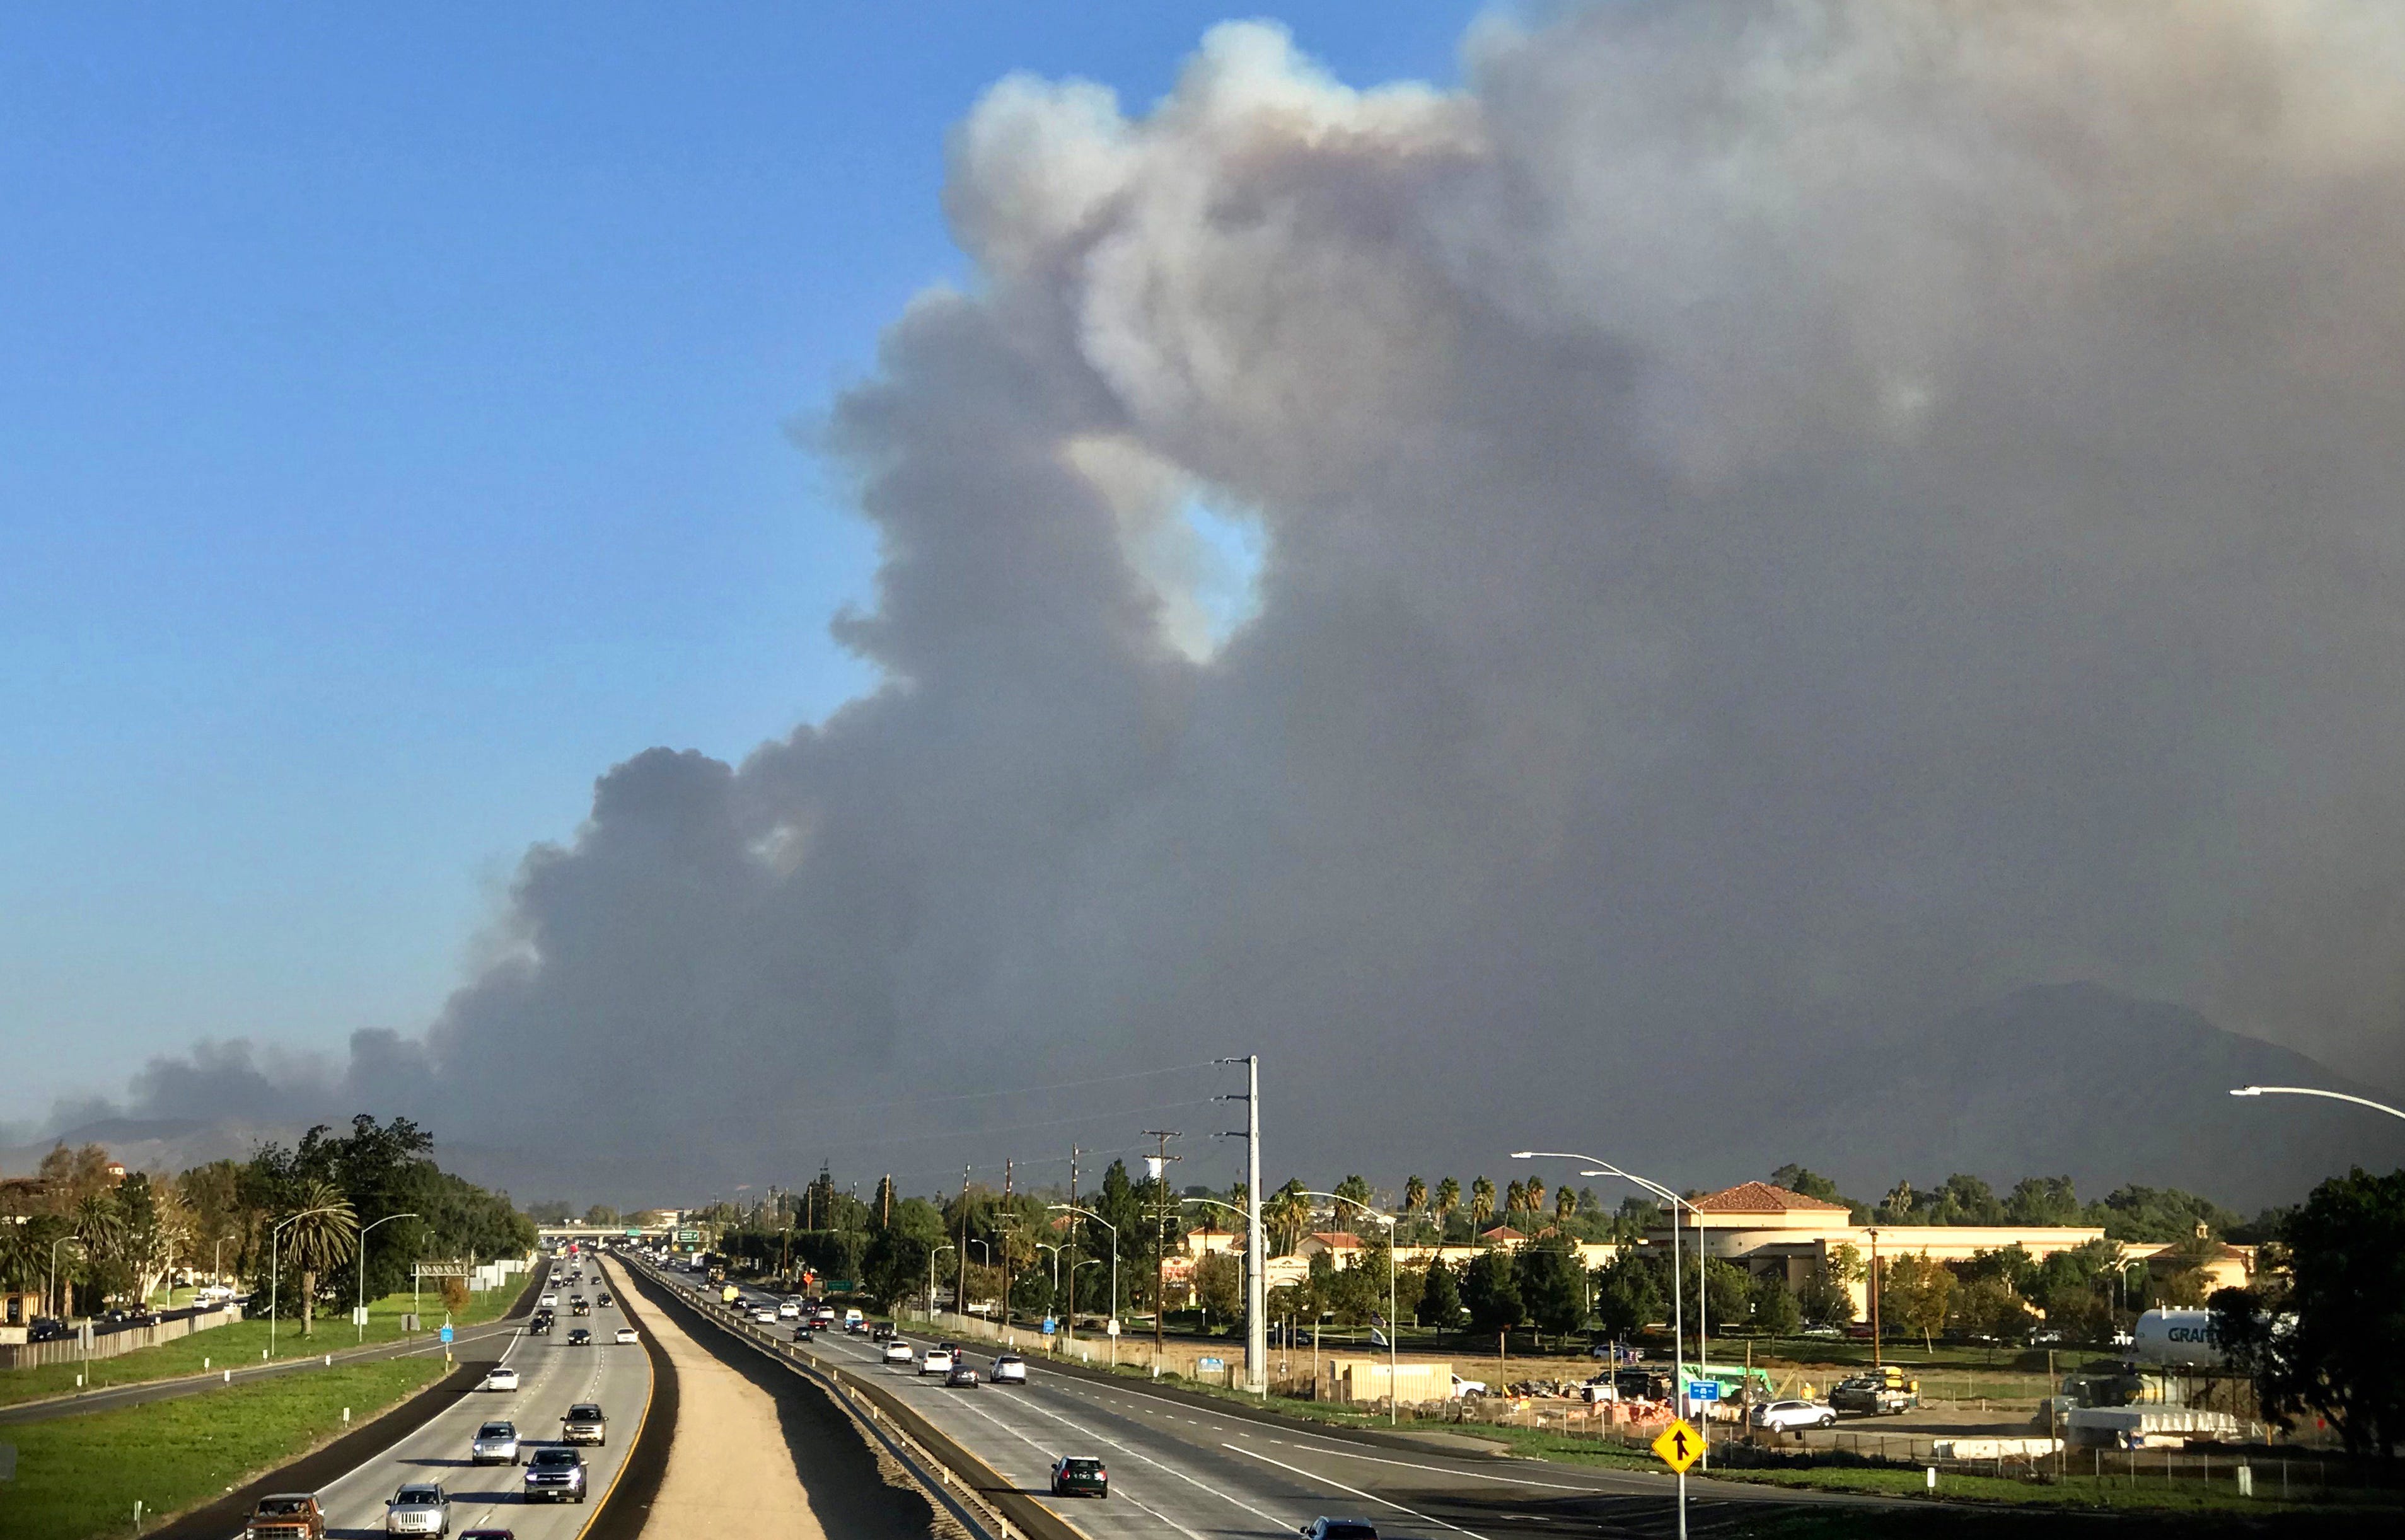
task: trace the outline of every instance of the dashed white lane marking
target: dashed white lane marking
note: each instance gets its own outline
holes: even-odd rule
[[[1526,1477],[1460,1470],[1448,1466],[1437,1466],[1416,1462],[1405,1462],[1363,1454],[1344,1446],[1307,1443],[1298,1440],[1289,1447],[1336,1455],[1357,1461],[1469,1478],[1551,1490],[1593,1494],[1599,1491],[1596,1488],[1567,1483],[1533,1480]],[[1274,1440],[1283,1445],[1289,1441]]]
[[[1393,1501],[1275,1460],[1256,1450],[1246,1449],[1233,1444],[1222,1444],[1223,1448],[1249,1458],[1277,1466],[1309,1481],[1331,1487],[1354,1496],[1391,1508],[1421,1522],[1432,1524],[1452,1532],[1470,1536],[1472,1540],[1487,1540],[1483,1535]]]

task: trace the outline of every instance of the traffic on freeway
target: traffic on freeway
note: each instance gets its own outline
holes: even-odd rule
[[[1552,1534],[1567,1521],[1646,1528],[1669,1515],[1667,1477],[1493,1460],[1432,1445],[1401,1447],[1260,1421],[1147,1388],[1058,1372],[1038,1354],[1029,1355],[1024,1382],[994,1382],[995,1349],[963,1341],[957,1360],[979,1371],[974,1384],[928,1369],[928,1353],[943,1354],[945,1341],[904,1332],[907,1361],[866,1333],[823,1329],[802,1342],[774,1313],[779,1301],[756,1295],[722,1304],[716,1290],[638,1262],[650,1279],[719,1323],[774,1352],[800,1354],[882,1381],[943,1433],[1076,1528],[1095,1537],[1293,1535],[1325,1518],[1361,1519],[1387,1536]],[[1813,1495],[1722,1487],[1690,1505],[1697,1520],[1715,1503],[1809,1501]]]
[[[634,1330],[614,1300],[619,1285],[591,1255],[553,1259],[562,1301],[583,1296],[591,1314],[572,1318],[591,1339],[572,1346],[565,1322],[538,1310],[504,1351],[486,1382],[387,1449],[316,1492],[328,1534],[457,1536],[472,1530],[509,1530],[520,1540],[574,1540],[608,1491],[630,1449],[651,1393],[651,1369],[640,1340],[618,1340]],[[613,1296],[610,1306],[597,1303],[604,1290]]]

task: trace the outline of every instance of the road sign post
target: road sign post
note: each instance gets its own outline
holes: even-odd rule
[[[1651,1445],[1654,1453],[1675,1471],[1678,1480],[1678,1534],[1684,1540],[1686,1533],[1686,1474],[1689,1467],[1702,1453],[1702,1441],[1695,1429],[1682,1418],[1676,1418],[1668,1424]]]

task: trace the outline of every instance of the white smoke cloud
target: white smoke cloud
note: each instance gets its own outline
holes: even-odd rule
[[[2028,983],[2084,978],[2188,1003],[2369,1075],[2398,1075],[2405,823],[2405,524],[2397,511],[2405,369],[2405,15],[2375,4],[1616,4],[1473,33],[1465,89],[1343,87],[1260,23],[1215,29],[1165,102],[1132,116],[1095,85],[1009,78],[957,131],[946,203],[977,284],[921,296],[886,334],[875,377],[837,400],[814,443],[851,471],[884,549],[874,609],[837,623],[890,684],[735,766],[654,749],[611,771],[574,845],[528,857],[510,917],[521,952],[462,989],[423,1043],[364,1042],[344,1085],[446,1123],[577,1129],[597,1099],[633,1120],[628,1157],[683,1176],[855,1147],[863,1122],[795,1110],[1261,1047],[1274,1057],[1297,1158],[1472,1157],[1496,1118],[1560,1126],[1677,1065],[1765,1076]],[[1199,494],[1260,521],[1258,614],[1222,639],[1177,509]],[[1673,1133],[1680,1108],[1661,1097],[1617,1115],[1632,1132]],[[868,1120],[880,1138],[949,1124],[904,1108]]]

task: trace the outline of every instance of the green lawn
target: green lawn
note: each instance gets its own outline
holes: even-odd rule
[[[265,1362],[270,1324],[261,1318],[209,1329],[159,1346],[90,1363],[88,1389],[162,1379]],[[347,1309],[338,1307],[331,1319],[320,1315],[312,1337],[302,1337],[297,1320],[276,1323],[274,1350],[276,1361],[315,1356],[359,1346],[362,1336],[350,1323]],[[0,1372],[0,1406],[74,1392],[81,1366],[72,1363]],[[372,1302],[364,1340],[370,1344],[399,1339],[402,1316],[411,1309],[411,1295],[401,1294]],[[471,1326],[499,1318],[514,1303],[524,1281],[514,1278],[506,1288],[471,1295],[470,1306],[453,1323]],[[421,1319],[430,1330],[443,1323],[440,1297],[430,1292],[420,1297]]]
[[[77,1540],[133,1533],[134,1503],[144,1503],[146,1531],[152,1519],[198,1505],[344,1433],[343,1408],[350,1408],[354,1426],[440,1379],[445,1368],[439,1354],[347,1365],[232,1387],[219,1393],[0,1428],[0,1435],[19,1448],[17,1480],[0,1491],[0,1533],[9,1540]]]

